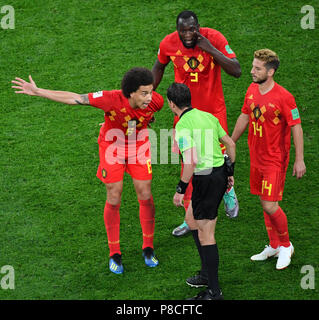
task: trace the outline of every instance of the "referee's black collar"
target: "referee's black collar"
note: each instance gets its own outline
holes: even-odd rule
[[[180,116],[179,118],[180,120],[182,116],[186,113],[194,109],[191,107],[190,107],[185,110],[183,112]]]

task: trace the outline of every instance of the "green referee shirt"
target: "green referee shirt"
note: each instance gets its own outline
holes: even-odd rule
[[[186,150],[196,146],[198,161],[194,172],[197,172],[214,167],[221,167],[224,163],[224,157],[221,150],[219,138],[226,136],[226,133],[219,123],[218,119],[211,114],[191,107],[183,112],[175,128],[175,139],[183,156]]]

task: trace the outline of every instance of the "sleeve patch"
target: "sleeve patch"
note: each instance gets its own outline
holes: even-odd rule
[[[178,140],[178,145],[180,150],[182,150],[186,148],[188,148],[189,144],[186,138],[185,140],[185,137],[180,137]]]
[[[225,50],[226,50],[228,54],[233,54],[234,52],[233,51],[228,44],[225,46]]]
[[[300,117],[299,112],[297,108],[293,109],[292,108],[291,112],[293,120],[299,119]]]

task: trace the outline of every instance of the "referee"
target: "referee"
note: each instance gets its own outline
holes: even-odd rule
[[[186,213],[186,221],[192,232],[201,260],[202,267],[199,274],[187,279],[187,284],[194,287],[206,287],[208,288],[189,300],[219,300],[223,299],[218,280],[218,269],[219,259],[218,250],[215,238],[215,228],[217,219],[218,209],[226,189],[234,184],[233,176],[235,157],[235,144],[222,128],[217,118],[209,113],[191,107],[191,94],[189,89],[185,84],[172,83],[166,92],[169,106],[172,112],[180,118],[175,129],[175,138],[183,158],[184,168],[181,178],[177,186],[173,201],[176,206],[181,206],[186,188],[192,178],[193,190],[191,204]],[[225,144],[227,156],[225,158],[221,151],[220,143]]]

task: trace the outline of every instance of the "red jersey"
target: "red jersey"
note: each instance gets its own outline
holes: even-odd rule
[[[249,115],[249,124],[248,143],[250,151],[250,157],[251,165],[258,168],[286,170],[289,162],[289,155],[291,142],[291,126],[301,123],[298,109],[293,95],[280,85],[276,83],[271,91],[263,95],[260,93],[258,84],[252,83],[249,87],[246,94],[244,104],[242,108],[242,112]]]
[[[226,110],[221,79],[221,67],[216,63],[210,54],[202,50],[197,45],[193,48],[185,48],[177,32],[176,31],[166,36],[161,42],[158,54],[159,63],[166,64],[172,61],[174,65],[175,82],[186,84],[190,88],[192,99],[192,106],[204,111],[214,114],[220,113],[222,111]],[[230,48],[226,39],[219,31],[208,28],[200,28],[199,32],[210,41],[213,46],[227,57],[232,58],[236,57],[235,53]]]
[[[130,105],[128,99],[123,94],[121,90],[112,90],[110,91],[101,91],[88,94],[90,105],[102,109],[105,113],[105,121],[100,130],[100,134],[98,140],[99,144],[111,144],[117,142],[119,146],[123,148],[125,145],[125,152],[127,156],[127,147],[130,145],[138,147],[149,141],[147,127],[155,112],[159,111],[163,107],[164,101],[162,96],[154,91],[152,94],[152,100],[145,110],[139,108],[133,109]]]

